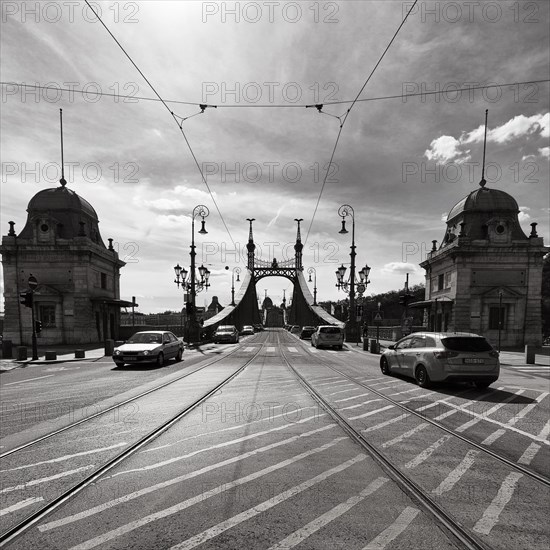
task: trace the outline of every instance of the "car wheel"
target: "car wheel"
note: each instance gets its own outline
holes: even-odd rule
[[[425,388],[429,387],[430,383],[430,381],[428,373],[426,369],[423,365],[419,365],[416,369],[415,374],[415,378],[417,382],[420,387]]]
[[[493,382],[489,381],[478,381],[474,382],[475,387],[480,390],[487,389],[490,385]]]
[[[180,348],[179,350],[178,348],[178,353],[176,354],[175,359],[176,362],[180,362],[182,359],[183,350]]]
[[[164,355],[162,352],[158,355],[156,363],[157,367],[163,367],[164,365]]]
[[[389,376],[392,374],[390,366],[386,357],[382,357],[380,361],[380,366],[382,374]]]

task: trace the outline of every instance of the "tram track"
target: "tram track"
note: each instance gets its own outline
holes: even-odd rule
[[[504,464],[508,467],[531,478],[545,486],[550,488],[550,478],[520,464],[516,463],[500,453],[494,451],[481,444],[476,441],[429,417],[422,412],[423,406],[419,409],[414,409],[394,399],[378,390],[371,385],[365,383],[343,372],[318,356],[313,354],[304,345],[303,350],[313,359],[342,377],[385,400],[401,410],[418,418],[422,421],[428,423],[484,453]]]
[[[258,348],[250,358],[246,360],[244,364],[233,369],[230,375],[226,377],[176,413],[149,432],[130,444],[82,479],[5,531],[0,536],[0,547],[5,547],[51,513],[58,509],[81,492],[118,465],[135,454],[145,446],[164,433],[224,387],[243,371],[260,356],[265,346],[269,343],[267,338]],[[123,404],[149,396],[153,392],[158,391],[221,361],[243,349],[239,347],[230,353],[206,364],[182,376],[151,389],[101,412],[46,435],[19,447],[6,452],[1,456],[9,456],[19,451],[33,446],[47,439],[65,432],[80,425],[84,422],[88,422]]]
[[[184,379],[231,356],[239,351],[239,346],[228,353],[194,369],[166,382],[165,382],[120,402],[111,405],[106,408],[60,428],[47,433],[41,436],[17,446],[4,452],[0,453],[0,460],[42,442],[43,441],[67,431],[77,426],[81,425],[125,406],[133,402],[153,393]]]
[[[410,497],[432,516],[437,523],[463,548],[470,550],[491,550],[491,548],[474,536],[440,506],[418,485],[407,476],[380,451],[373,445],[341,414],[317,391],[311,383],[294,368],[281,347],[281,356],[285,364],[315,401],[321,406],[352,440],[356,442],[400,487]]]

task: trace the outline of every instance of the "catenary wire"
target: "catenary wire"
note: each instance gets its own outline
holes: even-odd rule
[[[412,93],[370,97],[357,99],[357,103],[383,100],[398,99],[402,99],[427,96],[450,95],[465,92],[495,88],[515,87],[523,85],[542,84],[549,83],[550,79],[544,79],[540,80],[534,80],[499,84],[493,83],[485,85],[473,86],[444,90],[425,91]],[[0,86],[14,86],[26,88],[45,90],[54,90],[60,92],[66,92],[84,95],[89,95],[102,96],[141,101],[152,101],[156,102],[161,101],[158,98],[102,92],[95,90],[85,90],[73,88],[63,88],[59,86],[45,86],[14,82],[8,82],[0,81]],[[316,106],[312,104],[245,104],[219,104],[215,106],[220,109],[229,108],[305,108]],[[194,106],[199,106],[204,105],[203,103],[178,100],[163,100],[167,104],[176,104]],[[353,102],[353,100],[340,100],[336,101],[327,101],[323,103],[324,107],[333,105],[348,104]],[[214,105],[206,104],[207,108]],[[125,103],[132,103],[132,101],[124,102]]]
[[[391,39],[363,84],[355,98],[345,114],[341,123],[326,171],[321,188],[308,229],[304,243],[304,247],[307,242],[318,208],[321,199],[323,194],[326,183],[328,177],[344,126],[351,111],[380,64],[397,36],[399,32],[404,25],[415,6],[418,0],[414,0],[406,15],[401,22]]]
[[[205,177],[201,167],[188,139],[180,123],[178,123],[177,119],[173,112],[154,87],[114,35],[106,25],[101,18],[90,4],[88,0],[84,0],[90,9],[98,19],[98,20],[106,30],[129,60],[145,81],[149,86],[160,101],[170,113],[178,126],[199,171],[203,182],[207,189],[225,228],[234,246],[236,246],[235,242],[227,225]]]

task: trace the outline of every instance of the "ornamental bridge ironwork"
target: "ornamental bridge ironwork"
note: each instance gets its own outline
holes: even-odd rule
[[[343,327],[343,323],[332,316],[321,307],[317,305],[310,291],[303,273],[302,255],[303,247],[300,228],[301,219],[296,219],[297,225],[297,232],[294,258],[282,261],[275,258],[270,261],[260,260],[255,257],[256,246],[254,242],[252,223],[255,219],[246,219],[249,223],[249,236],[247,246],[247,264],[240,289],[235,295],[234,304],[227,306],[215,316],[205,321],[204,328],[207,334],[213,332],[218,325],[231,324],[235,325],[239,328],[247,324],[258,324],[262,322],[257,298],[256,285],[261,279],[268,277],[284,277],[293,283],[293,292],[291,305],[287,313],[287,323],[303,326],[307,325],[334,324]]]

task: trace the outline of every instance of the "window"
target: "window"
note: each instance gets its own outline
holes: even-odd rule
[[[450,272],[446,272],[444,278],[444,288],[450,288],[451,286],[451,272],[449,271]]]
[[[497,306],[491,306],[489,310],[489,330],[499,330],[499,322],[502,322],[500,329],[505,329],[506,321],[506,307],[504,306],[501,307]]]
[[[56,326],[55,311],[55,304],[46,304],[42,305],[39,305],[39,310],[40,320],[42,324],[43,328],[52,328]]]
[[[106,289],[107,287],[107,277],[105,273],[101,273],[101,287],[102,289]]]
[[[440,274],[439,276],[438,274],[438,283],[437,290],[442,290],[444,287],[444,274]]]

